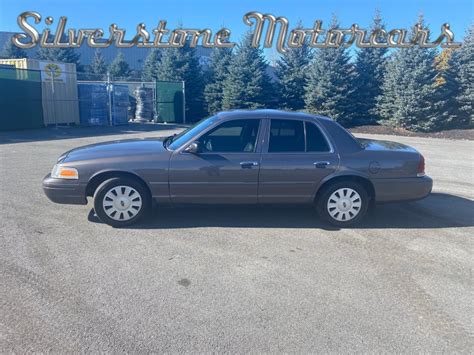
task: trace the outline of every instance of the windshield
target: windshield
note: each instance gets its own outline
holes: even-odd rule
[[[173,137],[168,147],[169,149],[174,150],[180,147],[194,136],[214,123],[217,118],[216,116],[211,116],[213,117],[206,118],[198,122],[194,125],[183,131],[177,135]]]

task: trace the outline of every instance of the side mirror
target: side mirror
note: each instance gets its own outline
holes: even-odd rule
[[[200,151],[200,142],[196,141],[195,141],[191,143],[184,149],[184,153],[185,152],[193,154],[198,154]]]

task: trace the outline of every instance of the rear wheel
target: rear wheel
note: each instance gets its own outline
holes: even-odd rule
[[[144,185],[139,181],[131,178],[122,178],[118,177],[106,180],[97,188],[94,197],[94,208],[97,215],[101,221],[114,227],[121,227],[133,224],[140,220],[150,209],[150,196],[148,191]]]
[[[324,189],[318,196],[317,207],[318,213],[323,219],[331,224],[342,227],[350,226],[355,224],[363,218],[367,211],[369,199],[367,192],[363,186],[355,182],[348,181],[346,182],[342,181],[333,184]]]

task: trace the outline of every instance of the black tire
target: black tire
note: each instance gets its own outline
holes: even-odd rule
[[[324,188],[318,195],[316,203],[317,212],[323,220],[333,225],[340,227],[347,227],[355,225],[363,219],[366,214],[369,204],[369,197],[365,188],[359,183],[351,181],[339,181],[341,182],[336,182]],[[349,197],[351,190],[355,191],[360,198],[360,206],[358,209],[357,195],[353,193],[354,202],[350,201],[350,206],[346,207],[346,201],[345,196],[341,195],[341,196],[345,201],[338,200],[338,204],[342,204],[341,209],[335,206],[335,200],[331,199],[331,206],[329,205],[330,199],[337,191],[341,191],[342,188]],[[347,215],[346,220],[339,220],[343,217],[342,214]],[[348,211],[342,210],[342,208],[348,208]],[[353,216],[349,213],[354,211]],[[341,210],[340,214],[336,213]]]
[[[142,182],[136,179],[125,177],[115,177],[107,180],[100,184],[96,190],[94,196],[94,210],[100,220],[109,225],[117,228],[131,225],[137,222],[149,213],[151,206],[151,197],[149,192]],[[126,202],[113,200],[108,196],[112,196],[108,193],[129,191],[122,187],[130,189],[130,193],[132,194]],[[111,207],[118,212],[116,213],[110,212]],[[114,205],[104,207],[104,203]],[[125,208],[128,204],[128,209],[122,210],[119,208]],[[137,207],[139,202],[141,205]],[[123,218],[120,220],[121,214]]]

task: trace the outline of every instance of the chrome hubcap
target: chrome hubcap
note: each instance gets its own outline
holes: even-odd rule
[[[109,190],[105,195],[103,201],[103,207],[106,214],[111,218],[117,221],[126,221],[131,219],[136,216],[142,207],[142,198],[138,191],[129,186],[116,186]]]
[[[331,217],[338,221],[347,221],[351,220],[356,217],[359,213],[361,208],[362,202],[359,194],[355,190],[348,188],[341,188],[332,193],[328,201],[327,205],[327,209]]]

